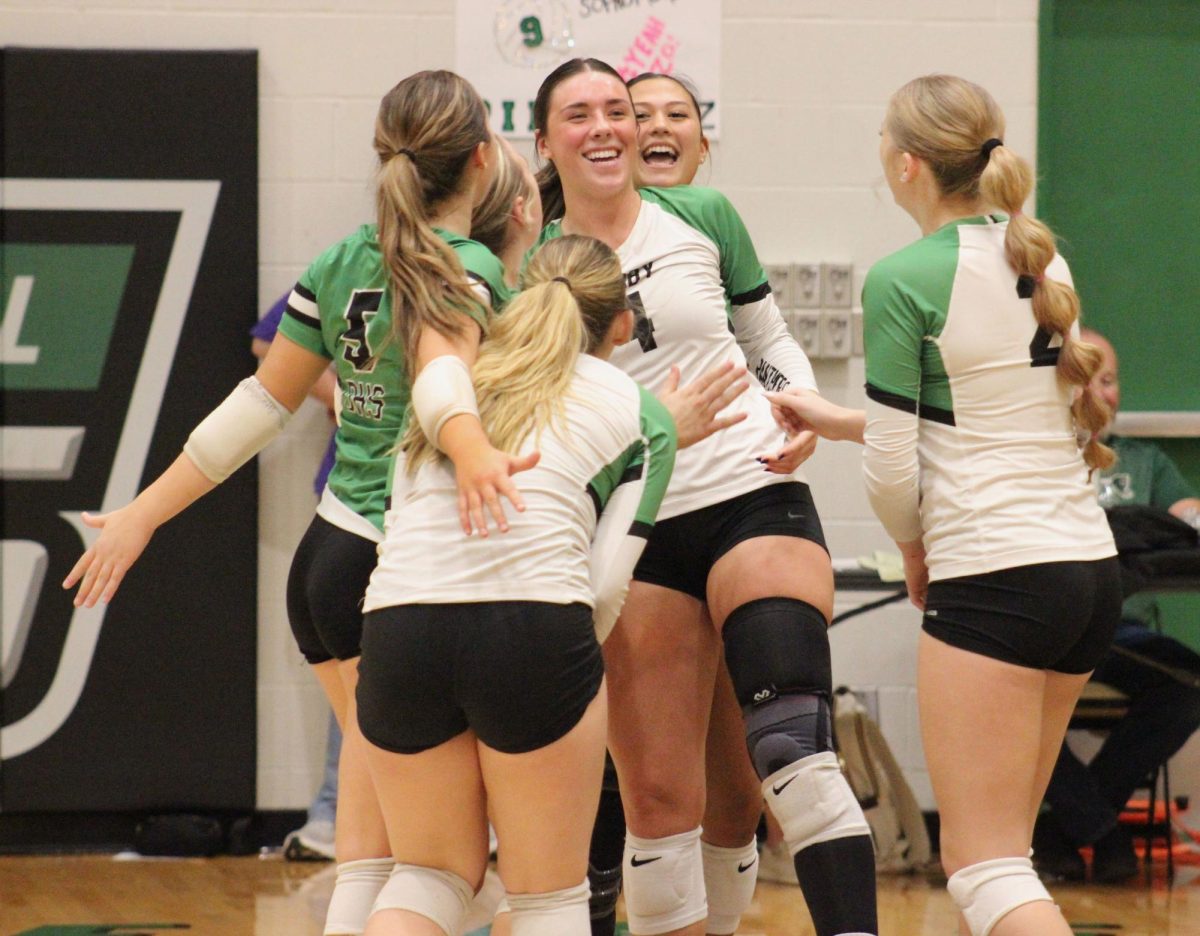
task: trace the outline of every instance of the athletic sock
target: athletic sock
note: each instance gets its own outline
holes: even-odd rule
[[[838,936],[842,934],[878,933],[873,843],[869,836],[858,835],[817,843],[796,853],[793,860],[799,882],[813,920],[817,936]]]

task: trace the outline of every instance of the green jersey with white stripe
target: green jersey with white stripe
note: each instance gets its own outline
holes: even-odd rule
[[[931,579],[968,575],[1039,562],[1100,559],[1114,554],[1113,541],[1082,460],[1070,411],[1073,389],[1058,378],[1055,366],[1062,341],[1037,326],[1027,286],[1009,267],[1003,246],[1008,221],[1001,215],[957,220],[877,263],[868,274],[863,293],[868,409],[865,468],[872,503],[889,533],[901,543],[923,536]],[[1045,272],[1048,278],[1071,283],[1066,261],[1056,256]]]
[[[374,225],[363,225],[354,233],[326,250],[313,262],[294,287],[279,331],[310,352],[330,358],[336,370],[339,388],[339,423],[336,435],[336,459],[318,512],[328,521],[357,534],[378,540],[383,527],[384,504],[393,450],[408,418],[411,382],[405,367],[402,345],[392,334],[391,292]],[[500,261],[481,243],[441,230],[437,232],[455,251],[482,302],[471,314],[482,327],[487,327],[485,301],[498,310],[510,297]]]

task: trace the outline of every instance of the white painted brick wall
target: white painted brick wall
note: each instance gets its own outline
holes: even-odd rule
[[[870,263],[916,238],[916,225],[892,204],[877,163],[877,133],[887,96],[914,75],[945,70],[987,85],[1008,113],[1007,143],[1032,158],[1035,140],[1037,0],[725,0],[722,26],[724,139],[715,145],[707,182],[725,190],[743,214],[765,262],[838,261],[853,263],[858,287]],[[254,48],[260,50],[260,309],[288,289],[315,254],[371,215],[372,125],[378,98],[401,76],[422,67],[454,67],[454,0],[29,0],[0,3],[0,42],[65,47]],[[323,699],[292,643],[282,604],[289,556],[308,522],[314,500],[309,485],[327,430],[323,413],[311,406],[260,461],[259,805],[263,808],[304,807],[319,781],[325,722]],[[914,690],[917,614],[903,605],[841,624],[833,633],[836,680],[878,691],[881,723],[926,808],[933,806],[916,727]],[[851,445],[822,443],[808,470],[834,555],[856,555],[890,545],[870,513],[859,479],[859,452]],[[862,361],[818,362],[817,377],[830,397],[851,404],[862,401]],[[1174,786],[1200,791],[1200,756],[1190,750]],[[863,595],[840,596],[838,610],[858,602]]]

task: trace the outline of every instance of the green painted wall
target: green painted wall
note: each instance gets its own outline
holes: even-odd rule
[[[1122,409],[1200,411],[1200,1],[1191,0],[1042,0],[1039,33],[1039,163],[1038,212],[1060,235],[1062,252],[1071,263],[1087,323],[1110,336],[1122,360]],[[1165,628],[1200,650],[1200,596],[1173,596],[1163,601]],[[1170,439],[1162,444],[1200,491],[1200,439]]]

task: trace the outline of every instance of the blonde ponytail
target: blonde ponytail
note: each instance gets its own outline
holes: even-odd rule
[[[523,291],[507,305],[480,349],[472,374],[482,424],[494,448],[515,453],[530,435],[537,436],[564,414],[565,401],[579,355],[595,350],[607,336],[614,318],[628,306],[620,264],[614,252],[601,242],[588,237],[568,236],[547,242],[530,261],[522,277]],[[413,419],[401,444],[410,474],[437,453]]]
[[[964,79],[943,75],[932,75],[912,80],[893,95],[885,123],[896,147],[926,160],[944,196],[979,200],[1009,215],[1004,247],[1009,265],[1017,273],[1020,290],[1031,298],[1034,315],[1040,329],[1063,340],[1056,367],[1059,377],[1079,390],[1071,409],[1075,422],[1087,439],[1082,454],[1089,468],[1107,468],[1116,456],[1097,438],[1112,417],[1108,407],[1089,387],[1091,379],[1100,368],[1102,356],[1096,347],[1071,337],[1071,329],[1079,319],[1080,305],[1076,291],[1068,284],[1046,278],[1045,271],[1057,252],[1056,238],[1045,224],[1022,211],[1033,189],[1034,173],[1027,161],[1001,144],[1005,118],[988,91]]]
[[[418,337],[426,326],[449,338],[460,337],[468,326],[464,316],[481,305],[455,252],[428,223],[439,205],[462,188],[467,163],[479,144],[490,141],[485,106],[469,82],[449,71],[423,71],[404,79],[382,99],[376,122],[374,145],[379,161],[376,192],[377,238],[391,287],[394,337],[402,342],[408,374],[414,374]]]

